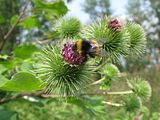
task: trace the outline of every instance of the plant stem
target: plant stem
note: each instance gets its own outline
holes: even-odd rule
[[[44,94],[44,91],[37,91],[39,92],[31,93],[20,93],[14,96],[9,97],[5,98],[7,97],[0,99],[0,105],[11,101],[19,98],[23,98],[25,96],[31,97],[35,97],[50,98],[65,97],[69,97],[65,95],[52,95],[52,94],[50,95]],[[132,91],[125,91],[123,92],[110,92],[96,93],[82,94],[79,95],[115,95],[126,94],[130,94],[134,92]],[[124,105],[116,103],[115,103],[103,101],[104,104],[106,104],[119,107]],[[72,97],[74,97],[74,95],[69,96]]]
[[[114,103],[110,102],[102,101],[102,103],[113,106],[118,107],[120,107],[124,105],[119,103]]]
[[[99,84],[104,80],[105,80],[105,77],[104,77],[100,79],[95,82],[94,82],[90,85],[94,85]]]
[[[104,61],[105,60],[105,58],[103,58],[101,59],[100,65],[97,66],[93,71],[97,71],[102,68],[107,63],[107,60],[106,61]],[[103,62],[104,61],[104,62]],[[102,63],[101,63],[102,62]]]
[[[14,96],[8,97],[9,98],[4,98],[0,99],[0,105],[6,103],[11,102],[9,101],[15,100],[19,98],[23,98],[25,96],[30,96],[39,97],[43,97],[41,96],[43,93],[43,91],[39,91],[35,93],[20,93]]]
[[[127,91],[123,91],[119,92],[107,92],[108,95],[119,95],[130,94],[135,93],[131,90]]]
[[[93,71],[97,71],[103,67],[103,66],[107,63],[105,62],[96,67]]]

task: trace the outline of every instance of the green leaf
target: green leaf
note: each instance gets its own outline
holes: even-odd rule
[[[20,46],[19,46],[14,49],[14,53],[15,57],[21,58],[22,59],[26,59],[31,57],[34,52],[39,51],[39,49],[35,46],[31,44],[24,44]]]
[[[9,80],[2,75],[0,73],[0,87],[1,87],[9,81]]]
[[[19,59],[13,59],[11,60],[6,60],[0,61],[0,65],[1,64],[6,68],[8,69],[6,70],[14,68],[17,64],[19,61]]]
[[[0,55],[0,59],[2,59],[6,60],[8,57],[8,55]]]
[[[67,101],[69,103],[74,104],[81,108],[87,113],[91,116],[93,117],[93,116],[95,117],[96,116],[98,117],[99,115],[103,115],[107,114],[105,112],[105,107],[102,103],[103,97],[98,97],[96,96],[91,98],[86,96],[80,96],[79,98],[71,97],[73,98],[68,98]]]
[[[16,74],[15,74],[11,80],[6,82],[6,84],[5,84],[0,88],[1,90],[12,91],[28,91],[39,90],[43,89],[43,85],[42,87],[43,82],[39,79],[34,76],[33,74],[25,72],[20,72]]]
[[[18,16],[19,15],[16,15],[12,16],[10,23],[13,25],[14,23],[15,25],[16,20],[17,22]]]
[[[0,16],[0,24],[5,22],[5,18],[2,16]]]
[[[0,66],[0,74],[6,71],[7,69],[8,68],[4,67],[1,63]]]
[[[31,62],[27,61],[28,62],[23,62],[20,68],[21,71],[30,72],[32,69],[33,71],[33,66]]]
[[[39,20],[35,17],[31,16],[33,17],[29,17],[24,20],[17,25],[22,26],[23,26],[23,28],[28,30],[29,29],[37,27],[40,27],[40,23],[41,24]]]
[[[41,11],[39,12],[45,11],[46,14],[46,12],[54,16],[59,16],[63,15],[67,13],[68,9],[63,1],[59,0],[58,0],[53,3],[42,2],[41,0],[33,0],[33,1],[35,4],[35,10],[37,11]]]
[[[0,106],[0,120],[11,120],[12,116],[16,114],[16,112],[14,112],[2,106]]]

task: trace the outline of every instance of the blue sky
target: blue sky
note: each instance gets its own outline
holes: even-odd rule
[[[85,0],[73,0],[73,2],[71,2],[71,3],[67,5],[70,11],[69,11],[68,15],[77,17],[78,18],[84,23],[86,23],[89,19],[89,18],[88,14],[87,14],[82,11],[82,7],[81,6]],[[127,3],[128,0],[110,0],[111,4],[111,8],[114,14],[114,15],[119,16],[125,16],[125,7]]]

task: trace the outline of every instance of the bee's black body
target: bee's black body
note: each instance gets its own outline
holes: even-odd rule
[[[87,57],[88,54],[91,58],[94,58],[95,57],[97,53],[95,52],[97,52],[96,48],[91,45],[94,44],[90,41],[88,41],[83,39],[81,40],[76,41],[75,46],[75,50],[80,54],[83,56]]]

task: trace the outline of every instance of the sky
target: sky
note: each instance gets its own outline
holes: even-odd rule
[[[82,5],[85,0],[73,0],[71,3],[67,4],[68,7],[70,11],[69,11],[68,15],[70,16],[74,16],[78,18],[83,22],[81,23],[87,23],[88,20],[89,22],[89,18],[88,14],[87,14],[83,11],[81,5],[82,7]],[[127,1],[129,0],[110,0],[111,4],[111,10],[112,10],[114,14],[112,15],[121,16],[125,17],[125,6],[127,5]]]

